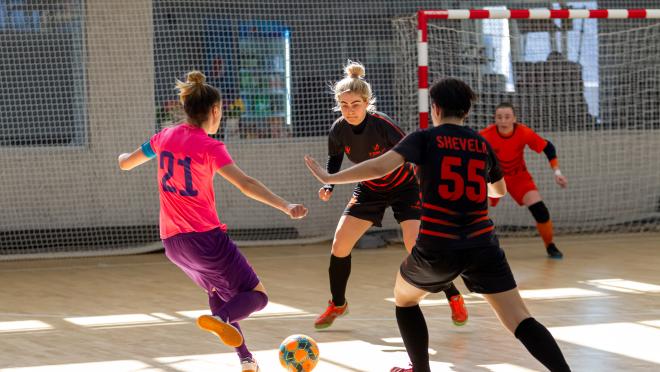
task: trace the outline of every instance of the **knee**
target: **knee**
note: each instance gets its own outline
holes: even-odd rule
[[[339,241],[335,239],[332,244],[331,253],[334,256],[340,258],[344,258],[348,256],[351,252],[353,247],[349,247]]]
[[[419,303],[420,302],[412,301],[404,301],[398,302],[400,301],[395,301],[395,305],[398,307],[413,307],[418,305]]]
[[[413,307],[418,305],[420,300],[416,299],[404,298],[399,298],[395,297],[395,305],[398,307]]]
[[[267,306],[269,299],[267,294],[263,291],[255,288],[254,292],[256,295],[258,299],[258,300],[255,312],[261,310]]]
[[[549,221],[550,219],[549,211],[543,201],[540,201],[528,207],[533,216],[537,223],[544,223]]]
[[[395,306],[400,307],[412,307],[418,305],[421,299],[417,298],[411,297],[396,287],[394,289]]]

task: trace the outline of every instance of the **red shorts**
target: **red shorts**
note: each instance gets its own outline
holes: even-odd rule
[[[526,193],[534,190],[538,190],[530,173],[528,172],[523,172],[510,176],[505,174],[504,178],[506,185],[508,194],[515,200],[518,205],[523,206],[523,198]],[[496,206],[500,199],[491,198],[491,206]]]

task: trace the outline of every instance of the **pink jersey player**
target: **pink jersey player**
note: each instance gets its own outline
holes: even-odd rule
[[[213,176],[218,173],[249,197],[280,210],[293,218],[302,218],[308,212],[303,205],[290,203],[273,193],[259,181],[245,174],[232,160],[224,144],[207,135],[217,133],[222,115],[220,92],[205,82],[205,77],[199,70],[188,73],[186,82],[177,81],[180,99],[187,116],[186,122],[161,131],[132,153],[121,154],[118,159],[121,170],[129,170],[146,162],[154,157],[158,158],[158,185],[160,196],[160,232],[167,257],[181,269],[208,294],[212,316],[203,315],[196,320],[199,327],[216,334],[226,345],[236,348],[243,372],[258,372],[259,367],[246,346],[238,322],[266,306],[268,299],[265,289],[252,267],[229,237],[215,210],[215,195],[213,187]]]

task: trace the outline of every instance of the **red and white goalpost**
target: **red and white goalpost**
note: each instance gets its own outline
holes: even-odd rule
[[[417,14],[417,33],[418,73],[419,89],[418,96],[419,124],[421,128],[426,128],[428,124],[428,112],[429,108],[428,89],[429,80],[428,63],[428,21],[436,19],[452,20],[467,19],[590,19],[660,19],[660,9],[529,9],[512,9],[490,10],[476,9],[460,10],[420,10]]]

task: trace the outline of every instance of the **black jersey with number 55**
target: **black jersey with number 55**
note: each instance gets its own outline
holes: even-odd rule
[[[426,249],[465,248],[480,246],[486,240],[492,238],[494,226],[488,215],[487,183],[498,182],[503,176],[494,153],[485,139],[475,131],[465,126],[452,124],[443,124],[436,127],[411,133],[392,149],[402,155],[406,161],[417,164],[422,196],[422,209],[421,226],[417,244]]]

